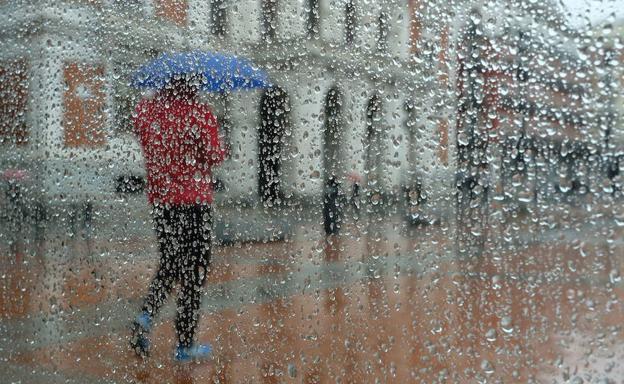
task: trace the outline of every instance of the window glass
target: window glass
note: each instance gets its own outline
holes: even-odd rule
[[[621,0],[377,0],[71,0],[0,3],[0,383],[623,383],[624,288],[621,276],[624,260],[624,5]]]

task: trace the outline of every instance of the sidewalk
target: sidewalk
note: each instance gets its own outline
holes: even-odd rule
[[[21,264],[2,263],[6,272],[0,291],[1,322],[0,358],[7,363],[2,370],[7,376],[34,384],[52,382],[47,376],[57,376],[68,382],[246,382],[333,382],[337,380],[363,382],[376,378],[383,382],[434,381],[444,371],[458,382],[471,382],[475,378],[525,382],[539,373],[548,382],[549,365],[529,362],[565,356],[567,366],[580,361],[555,343],[574,332],[590,339],[622,320],[624,289],[618,277],[609,275],[611,267],[600,264],[612,257],[619,262],[624,254],[621,242],[608,243],[624,232],[613,222],[584,220],[596,214],[579,211],[576,221],[532,228],[539,230],[517,246],[498,238],[471,272],[454,256],[452,228],[441,225],[411,227],[402,216],[364,215],[358,223],[348,222],[342,235],[328,240],[323,237],[320,213],[297,211],[290,234],[283,240],[271,242],[246,242],[216,247],[202,307],[199,339],[212,341],[216,347],[216,361],[180,371],[171,361],[170,354],[174,336],[171,321],[176,309],[171,299],[155,326],[153,357],[145,363],[135,360],[127,347],[128,323],[138,307],[158,258],[154,234],[147,228],[149,215],[141,225],[125,225],[100,233],[87,241],[80,232],[71,238],[62,227],[50,228],[40,256],[26,254]],[[534,225],[530,217],[521,217],[507,225],[521,241],[523,230]],[[494,366],[516,366],[517,377],[506,371],[482,372],[483,360]],[[605,347],[618,359],[622,356],[613,343],[622,342],[622,333],[615,332]],[[114,218],[113,213],[93,221],[97,227]],[[608,354],[599,363],[609,362]]]

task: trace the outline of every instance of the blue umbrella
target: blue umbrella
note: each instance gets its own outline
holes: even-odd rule
[[[181,75],[196,74],[203,76],[201,90],[209,92],[226,92],[231,90],[240,89],[267,88],[271,86],[266,72],[254,66],[249,60],[234,56],[211,52],[191,51],[193,52],[166,53],[140,67],[132,76],[131,85],[137,88],[144,88],[161,89],[175,76]]]

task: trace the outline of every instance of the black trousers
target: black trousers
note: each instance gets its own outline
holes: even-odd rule
[[[155,316],[164,303],[174,284],[179,283],[180,287],[177,302],[176,330],[180,345],[188,347],[192,344],[198,321],[202,289],[209,267],[211,251],[211,226],[212,222],[210,205],[181,205],[169,206],[155,205],[153,209],[155,225],[161,252],[160,263],[155,276],[151,282],[148,293],[144,302],[143,311]]]

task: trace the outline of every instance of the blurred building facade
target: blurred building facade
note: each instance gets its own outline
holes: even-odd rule
[[[136,66],[164,51],[198,49],[226,51],[249,57],[268,70],[278,86],[274,90],[238,93],[225,97],[205,96],[220,116],[232,149],[232,157],[218,172],[227,190],[227,198],[236,201],[257,199],[262,196],[303,199],[320,195],[328,167],[342,176],[352,171],[376,184],[378,192],[395,190],[407,168],[402,140],[406,137],[402,123],[406,96],[395,83],[405,76],[400,63],[409,59],[407,9],[387,4],[373,12],[353,4],[336,4],[324,1],[306,3],[298,2],[248,1],[239,3],[187,1],[88,2],[70,1],[26,6],[19,9],[6,5],[2,22],[5,27],[3,69],[11,78],[6,100],[14,99],[9,95],[21,95],[16,102],[7,101],[7,115],[17,126],[3,129],[8,157],[38,166],[31,167],[47,196],[54,200],[63,197],[75,199],[115,199],[115,179],[123,175],[141,173],[141,155],[130,128],[132,108],[141,94],[127,87],[128,77]],[[394,66],[394,72],[375,66],[381,63]]]
[[[592,127],[583,114],[583,64],[555,4],[530,5],[506,1],[474,1],[451,4],[442,1],[390,0],[367,3],[353,0],[211,0],[138,0],[134,1],[96,0],[2,4],[2,54],[0,68],[2,79],[2,164],[29,169],[36,184],[30,189],[46,202],[87,201],[113,203],[119,199],[119,180],[142,175],[142,156],[131,129],[131,111],[142,94],[126,85],[135,67],[165,51],[196,49],[222,51],[247,56],[267,70],[277,86],[271,90],[233,93],[227,96],[204,95],[219,117],[233,156],[216,172],[226,188],[218,197],[219,204],[234,205],[264,201],[270,205],[283,200],[319,201],[326,178],[335,174],[348,192],[351,180],[360,180],[366,196],[377,201],[401,200],[406,189],[423,188],[428,196],[428,208],[440,217],[453,206],[458,171],[475,175],[485,168],[501,193],[506,165],[515,172],[531,153],[532,140],[551,139],[559,143],[587,139]]]
[[[624,20],[617,20],[613,22],[606,20],[595,27],[584,32],[582,38],[582,52],[592,64],[592,68],[590,80],[591,85],[592,105],[591,111],[595,118],[600,134],[598,141],[605,163],[605,167],[610,179],[617,177],[621,178],[621,174],[624,169],[624,65]]]

